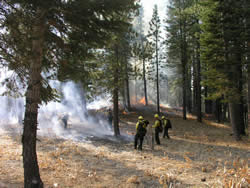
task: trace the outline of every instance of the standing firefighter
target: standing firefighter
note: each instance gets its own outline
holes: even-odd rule
[[[109,109],[108,112],[108,120],[110,128],[112,128],[113,114],[111,109]]]
[[[67,129],[68,125],[68,123],[69,115],[66,113],[65,112],[62,118],[63,124],[64,124],[64,128]]]
[[[164,130],[163,134],[163,138],[165,138],[165,135],[169,140],[170,138],[168,132],[169,131],[167,130],[172,128],[171,122],[168,118],[167,120],[165,116],[162,116],[162,122]]]
[[[153,127],[155,130],[155,138],[157,145],[160,145],[159,133],[162,132],[163,129],[161,124],[161,120],[159,119],[159,115],[157,114],[155,114],[154,119],[155,117],[155,122],[153,126]]]
[[[147,131],[146,129],[146,125],[142,116],[139,116],[138,118],[138,122],[136,124],[136,134],[134,140],[134,148],[137,149],[137,144],[139,139],[140,141],[140,143],[138,149],[141,150],[142,150],[142,146],[144,137],[145,136]]]

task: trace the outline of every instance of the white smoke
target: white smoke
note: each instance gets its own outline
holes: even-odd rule
[[[89,137],[112,137],[113,135],[112,127],[108,122],[105,115],[101,117],[102,116],[88,116],[88,114],[84,97],[84,93],[83,89],[73,82],[61,83],[57,81],[54,81],[49,83],[52,87],[57,89],[62,92],[63,99],[59,102],[50,102],[46,104],[40,106],[38,116],[38,135],[43,136],[50,136],[76,140],[85,140]],[[15,98],[8,96],[0,96],[0,101],[1,105],[0,112],[0,128],[7,130],[15,131],[21,134],[24,115],[25,103],[25,98],[19,97],[20,98]],[[92,109],[98,106],[98,107],[111,106],[106,100],[99,100],[92,103],[88,105]],[[4,82],[6,78],[10,77],[13,72],[6,70],[0,70],[0,83]],[[64,128],[64,124],[62,120],[67,113],[69,117],[68,120],[68,128],[66,129]],[[0,91],[1,93],[5,92],[6,88],[1,86]]]
[[[143,80],[130,80],[130,83],[129,81],[130,86],[129,88],[130,92],[131,104],[137,106],[135,105],[141,104],[142,98],[143,100],[145,96],[144,91],[144,84]],[[155,81],[147,80],[147,93],[148,103],[151,104],[156,105],[157,103],[156,83]],[[166,83],[166,82],[163,81],[159,83],[159,88],[160,104],[167,107],[167,106],[171,106],[169,104],[168,98],[169,93],[168,89],[169,89]]]
[[[84,96],[81,96],[81,88],[77,87],[78,85],[72,82],[62,83],[58,82],[54,82],[52,85],[56,88],[62,87],[63,98],[61,102],[51,102],[46,105],[42,106],[39,110],[39,118],[38,118],[40,130],[39,129],[38,134],[43,135],[53,135],[58,137],[62,137],[67,139],[80,140],[84,140],[88,137],[104,137],[113,135],[112,129],[105,117],[91,117],[87,115],[86,107],[84,106],[84,102],[82,101]],[[69,117],[68,122],[68,129],[64,129],[64,125],[62,120],[64,115],[66,115],[67,113]],[[97,104],[98,102],[94,102]]]
[[[107,97],[98,97],[92,102],[88,104],[87,105],[87,109],[95,109],[99,110],[97,109],[107,108],[111,108],[112,104],[111,101],[111,97],[109,96],[105,96]]]
[[[0,111],[0,124],[6,124],[10,123],[12,124],[17,122],[21,123],[22,122],[23,114],[23,105],[24,107],[23,99],[21,98],[16,98],[5,96],[0,96],[0,102],[1,106]],[[4,84],[6,79],[10,79],[12,78],[14,73],[11,71],[6,70],[8,69],[2,68],[0,71],[0,81],[1,85],[0,90],[0,95],[7,91],[6,84]]]

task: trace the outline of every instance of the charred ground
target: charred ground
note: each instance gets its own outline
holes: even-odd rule
[[[242,141],[236,142],[231,135],[231,127],[206,120],[204,123],[199,123],[190,116],[188,120],[184,121],[178,114],[178,110],[164,109],[162,110],[168,113],[172,122],[173,128],[170,132],[170,140],[161,138],[162,146],[156,146],[153,152],[145,140],[142,153],[133,149],[133,135],[135,132],[135,124],[139,115],[143,115],[152,125],[153,121],[153,114],[152,109],[140,108],[129,113],[121,112],[120,117],[120,127],[124,136],[118,139],[106,137],[102,138],[94,137],[89,136],[89,141],[85,142],[67,140],[54,137],[39,137],[37,150],[41,176],[47,188],[48,187],[58,187],[62,188],[69,187],[114,187],[161,187],[169,185],[175,185],[175,187],[228,187],[233,184],[245,187],[249,186],[250,180],[249,173],[250,143],[249,137],[243,137]],[[23,172],[21,151],[20,132],[13,133],[13,127],[1,131],[0,138],[0,187],[22,187],[23,177]],[[75,129],[73,124],[70,129]]]

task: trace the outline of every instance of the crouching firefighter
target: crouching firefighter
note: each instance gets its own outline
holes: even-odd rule
[[[138,122],[136,124],[136,134],[134,140],[134,148],[137,149],[138,140],[140,141],[139,145],[138,150],[142,150],[142,146],[144,137],[145,136],[147,131],[146,126],[148,125],[146,125],[142,116],[139,116],[138,118]]]

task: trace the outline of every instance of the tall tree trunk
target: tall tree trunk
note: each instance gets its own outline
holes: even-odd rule
[[[186,88],[187,86],[186,82],[187,78],[186,80],[187,75],[186,70],[187,63],[186,56],[186,40],[185,36],[181,36],[183,37],[181,50],[181,54],[182,70],[182,80],[183,84],[182,82],[183,88],[183,119],[185,120],[187,119],[186,114],[187,109],[186,111],[187,102],[186,101],[187,97],[186,97],[187,95],[186,90],[187,92]],[[181,31],[181,35],[185,35],[182,33]]]
[[[183,71],[182,73],[183,79],[182,77],[183,81],[182,79],[183,83],[183,106],[182,104],[183,108],[183,119],[186,120],[186,73],[185,69],[186,69],[185,61],[182,62],[182,67]]]
[[[131,110],[130,97],[129,81],[128,68],[128,63],[126,60],[125,69],[125,80],[126,90],[125,88],[126,92],[126,99],[128,111],[130,111]]]
[[[137,94],[137,89],[138,91],[137,86],[138,88],[137,83],[137,67],[136,64],[134,69],[135,73],[135,80],[134,87],[135,97],[132,102],[136,104],[137,104],[138,99]]]
[[[237,58],[238,62],[237,67],[238,77],[239,81],[238,82],[238,87],[241,98],[240,96],[240,120],[239,127],[240,125],[239,130],[241,135],[246,135],[245,129],[244,114],[244,107],[243,90],[243,83],[242,79],[243,81],[242,70],[242,63],[241,52],[240,50],[237,54]],[[239,47],[240,49],[240,46]]]
[[[248,113],[247,117],[248,121],[247,123],[248,135],[250,135],[250,16],[248,11],[250,6],[250,2],[249,0],[245,0],[245,6],[243,7],[246,7],[245,12],[246,25],[245,26],[245,33],[247,37],[246,38],[246,55],[247,73],[247,106],[247,113]]]
[[[197,92],[196,95],[196,101],[197,109],[196,107],[197,120],[198,122],[202,122],[202,117],[201,100],[201,71],[200,54],[200,39],[198,38],[196,42],[197,43],[196,46],[196,59],[197,67],[196,72],[197,70],[196,76],[197,74],[196,85]],[[197,23],[199,23],[199,20],[197,20]]]
[[[160,111],[160,104],[159,89],[159,69],[158,54],[158,34],[157,32],[156,39],[156,50],[155,48],[156,52],[156,78],[157,94],[157,112],[159,115]]]
[[[239,104],[233,103],[229,103],[229,108],[231,121],[233,132],[234,137],[237,141],[241,140],[240,135],[239,127],[240,117],[240,112],[239,114],[241,106]]]
[[[247,127],[248,129],[248,135],[250,135],[250,63],[249,61],[248,68],[248,75],[247,79],[248,89],[248,109],[247,107],[248,117],[247,115],[248,119],[247,117],[248,121]]]
[[[125,82],[125,80],[123,86],[125,87],[121,88],[120,87],[120,91],[122,96],[123,106],[125,110],[129,109],[127,108],[126,95],[126,90],[125,86],[126,88]]]
[[[180,49],[180,54],[182,73],[182,93],[183,91],[182,99],[183,105],[182,103],[183,111],[183,119],[185,120],[187,119],[186,115],[187,105],[187,71],[186,73],[187,65],[187,50],[186,31],[186,21],[184,15],[182,14],[184,3],[183,1],[179,0],[178,1],[178,8],[179,18],[178,22],[179,26],[179,31]]]
[[[191,84],[192,80],[191,82],[192,79],[191,70],[190,66],[186,66],[187,70],[186,69],[187,75],[187,83],[186,81],[187,85],[186,88],[187,96],[187,100],[186,98],[187,102],[187,109],[188,113],[192,113],[193,109],[192,111],[192,97]]]
[[[120,135],[119,124],[119,106],[118,102],[119,98],[118,95],[119,91],[118,93],[118,89],[116,86],[113,91],[113,111],[114,115],[113,113],[114,121],[114,134],[115,136],[119,136]],[[117,80],[116,78],[113,80]]]
[[[179,1],[179,14],[180,18],[179,22],[180,38],[180,55],[181,59],[182,73],[182,87],[183,97],[182,95],[183,100],[182,103],[183,101],[182,107],[183,105],[183,118],[184,120],[188,119],[186,117],[186,65],[187,67],[186,61],[187,63],[186,56],[186,40],[185,31],[185,27],[182,14],[181,5],[182,5],[180,0]]]
[[[192,61],[193,71],[193,93],[192,91],[193,104],[192,104],[195,110],[195,114],[197,115],[197,69],[196,62],[195,51],[191,52],[193,53]]]
[[[244,54],[244,50],[243,48],[244,44],[243,39],[239,36],[237,37],[239,37],[237,41],[238,45],[238,48],[236,52],[236,55],[238,63],[238,67],[239,80],[239,84],[240,100],[240,107],[241,105],[240,112],[240,134],[242,135],[246,135],[245,124],[246,123],[245,120],[244,105],[243,90],[243,62],[242,58]],[[238,16],[237,22],[240,26],[242,32],[244,32],[244,27],[243,27],[246,21],[243,17],[246,14],[242,13],[246,8],[247,10],[247,14],[249,14],[249,7],[245,7],[245,6],[241,4],[244,4],[244,0],[242,0],[237,3],[237,7],[241,12],[241,16]]]
[[[208,88],[206,85],[204,89],[205,103],[205,113],[210,114],[212,114],[212,106],[213,104],[211,100],[206,99],[208,96]]]
[[[242,122],[244,127],[244,121],[242,112],[241,97],[236,101],[235,98],[230,99],[229,106],[230,114],[230,118],[233,130],[233,132],[234,136],[237,141],[241,139],[240,137],[242,129]],[[238,69],[241,69],[241,65],[238,65],[242,62],[238,62],[239,60],[237,56],[238,48],[235,47],[235,54],[233,54],[235,58],[235,60],[230,66],[230,77],[234,87],[237,92],[237,93],[234,94],[240,97],[242,93],[241,88],[240,77],[241,71]]]
[[[148,101],[147,92],[147,88],[146,75],[145,62],[144,53],[143,55],[143,74],[144,88],[145,103],[146,106],[148,106]]]
[[[168,77],[166,77],[166,89],[167,87],[166,94],[166,101],[168,105],[169,103],[169,84]]]
[[[220,123],[221,121],[222,108],[221,99],[219,98],[220,99],[216,99],[215,104],[215,111],[214,112],[217,122]]]
[[[24,188],[43,188],[43,183],[40,177],[39,169],[36,151],[37,126],[38,122],[37,119],[38,115],[38,111],[39,105],[41,101],[41,82],[42,78],[41,76],[42,66],[43,52],[44,40],[45,24],[43,20],[43,14],[45,13],[38,9],[37,14],[38,14],[33,26],[32,57],[29,72],[29,78],[28,87],[26,93],[26,101],[24,123],[24,128],[22,138],[23,149],[22,156],[23,154],[24,177]]]
[[[114,128],[114,134],[115,136],[119,136],[120,135],[119,124],[119,91],[118,87],[119,77],[119,57],[118,46],[116,45],[115,47],[116,61],[114,73],[114,81],[113,98],[113,106]]]
[[[191,91],[192,85],[192,75],[191,64],[190,66],[187,62],[186,70],[187,76],[186,84],[187,100],[186,98],[187,102],[187,111],[188,113],[192,113],[193,112],[192,99],[192,89]]]

